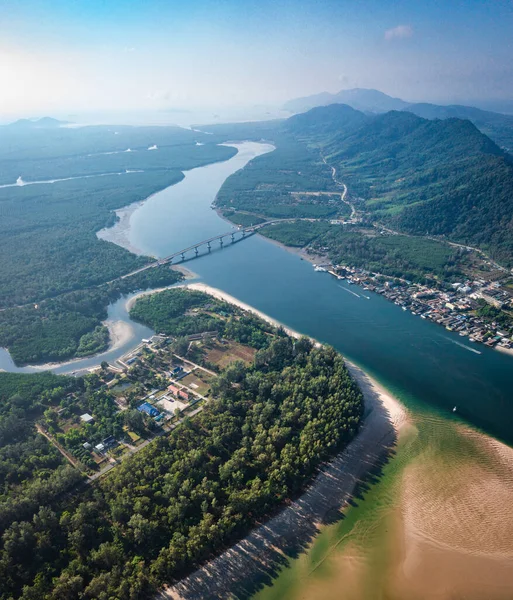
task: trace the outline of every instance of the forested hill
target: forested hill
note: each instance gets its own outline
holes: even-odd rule
[[[377,90],[369,89],[355,89],[351,90],[343,90],[335,94],[331,94],[326,92],[312,96],[291,100],[284,105],[284,109],[297,113],[302,113],[316,107],[324,107],[335,104],[343,104],[368,114],[379,114],[394,110],[401,111],[407,111],[427,119],[446,119],[451,118],[468,119],[486,135],[509,152],[513,152],[513,115],[481,109],[473,106],[457,105],[439,105],[427,103],[410,103],[398,98],[394,98]]]
[[[347,183],[360,208],[381,221],[406,232],[442,235],[452,240],[481,247],[506,264],[513,263],[513,165],[510,157],[469,121],[453,118],[442,120],[427,120],[408,112],[395,111],[371,117],[337,105],[317,108],[288,120],[285,127],[297,138],[320,147],[329,164],[337,168],[339,179]]]
[[[468,119],[477,127],[499,145],[511,153],[513,153],[513,115],[509,115],[483,110],[473,107],[458,105],[443,106],[426,103],[418,103],[411,105],[404,109],[426,119],[445,119],[449,118]]]
[[[362,125],[371,119],[364,114],[364,113],[344,104],[332,104],[328,106],[313,108],[307,112],[292,116],[286,121],[285,128],[298,136],[308,136],[315,139],[322,139],[333,136],[341,131],[346,133]]]

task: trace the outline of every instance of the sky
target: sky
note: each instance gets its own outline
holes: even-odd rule
[[[152,110],[220,107],[278,106],[289,99],[321,92],[360,87],[375,88],[406,100],[444,103],[513,100],[513,0],[262,0],[0,0],[0,115],[37,115],[90,110]]]

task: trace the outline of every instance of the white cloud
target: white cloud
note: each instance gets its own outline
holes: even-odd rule
[[[413,33],[413,28],[409,25],[399,25],[395,27],[387,30],[386,29],[384,36],[387,41],[395,39],[400,39],[412,37]]]

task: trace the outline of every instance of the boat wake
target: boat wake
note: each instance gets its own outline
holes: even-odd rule
[[[462,343],[445,336],[442,335],[441,337],[467,350],[476,354],[482,354],[482,352],[473,348]]]
[[[355,296],[359,298],[361,298],[361,296],[355,292],[352,291],[347,288],[340,285],[338,287]],[[370,299],[369,297],[368,299]]]
[[[92,178],[109,176],[130,174],[133,173],[140,173],[145,172],[142,170],[127,170],[120,172],[113,172],[79,176],[46,180],[24,181],[20,175],[15,183],[8,184],[4,184],[0,185],[0,188],[23,187],[28,185],[45,184],[50,184],[72,180]]]

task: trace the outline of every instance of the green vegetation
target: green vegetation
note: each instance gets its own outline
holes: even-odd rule
[[[252,161],[243,169],[228,178],[221,188],[216,199],[216,205],[224,210],[225,217],[230,218],[229,214],[238,214],[235,222],[239,223],[240,213],[229,213],[235,210],[254,214],[258,217],[273,218],[295,218],[299,217],[322,218],[332,217],[339,214],[346,214],[347,206],[339,201],[339,196],[328,196],[298,195],[291,192],[335,191],[331,177],[331,171],[322,161],[317,151],[312,151],[303,143],[283,132],[275,130],[274,135],[276,150],[263,155]]]
[[[273,331],[272,327],[253,315],[234,310],[232,305],[214,300],[209,296],[201,292],[177,288],[168,290],[140,298],[132,308],[129,317],[150,327],[160,333],[181,337],[206,331],[216,331],[223,336],[258,349],[266,347],[269,342],[269,334]]]
[[[424,282],[431,278],[437,278],[444,281],[454,281],[463,276],[461,268],[466,259],[466,251],[429,239],[401,235],[377,234],[376,230],[354,227],[347,229],[341,226],[302,221],[302,222],[278,224],[264,229],[262,234],[290,246],[308,247],[316,252],[326,251],[332,263],[361,268],[369,271],[406,279],[415,282]]]
[[[302,248],[311,244],[315,240],[330,230],[330,225],[325,222],[295,221],[294,222],[280,223],[275,224],[262,229],[261,233],[267,237],[292,247],[298,247]]]
[[[407,112],[391,112],[368,120],[356,130],[350,127],[325,143],[324,149],[329,163],[334,165],[341,180],[347,183],[352,194],[361,196],[360,208],[398,229],[421,235],[429,234],[446,236],[452,240],[478,246],[491,253],[493,257],[508,264],[513,260],[513,166],[508,158],[491,140],[481,133],[468,121],[449,119],[442,121],[427,121]]]
[[[456,105],[444,106],[422,103],[410,105],[407,110],[423,118],[430,119],[446,119],[450,118],[467,119],[471,121],[480,131],[489,137],[496,143],[510,152],[513,152],[513,116],[479,109],[474,107]]]
[[[18,528],[18,521],[31,520],[42,506],[50,506],[56,497],[82,480],[81,474],[68,466],[60,453],[43,437],[35,432],[33,421],[41,416],[45,410],[65,399],[67,395],[79,389],[82,381],[46,373],[28,376],[19,374],[0,373],[0,531],[4,532],[9,526],[13,525],[13,534]],[[3,538],[3,545],[8,544],[8,538]],[[4,576],[0,579],[3,585]]]
[[[108,347],[109,338],[106,330],[100,323],[107,318],[107,306],[123,294],[139,290],[170,285],[182,279],[182,275],[165,265],[145,270],[129,277],[93,288],[68,293],[44,301],[37,305],[32,305],[0,311],[0,346],[7,347],[16,364],[35,364],[50,361],[59,361],[103,351]]]
[[[253,362],[235,362],[209,381],[212,399],[201,412],[166,436],[162,436],[124,461],[99,483],[70,491],[82,478],[77,470],[63,465],[50,447],[42,459],[49,468],[33,472],[33,482],[9,486],[0,503],[0,600],[15,598],[52,600],[74,598],[105,600],[112,598],[150,598],[162,584],[170,582],[245,534],[249,528],[302,488],[320,464],[354,437],[363,413],[362,396],[339,355],[331,348],[315,348],[309,339],[294,340],[256,318],[199,293],[176,289],[140,301],[134,306],[139,317],[177,332],[196,318],[194,310],[219,316],[226,337],[258,349]],[[30,419],[43,414],[45,426],[56,428],[63,418],[73,419],[77,409],[89,409],[103,428],[97,435],[109,434],[119,423],[119,415],[113,414],[111,393],[96,376],[75,380],[48,375],[0,375],[0,397],[7,413],[18,411],[18,392],[34,412],[18,416],[29,431]],[[80,442],[75,429],[61,433],[55,431],[65,445]],[[128,409],[127,425],[137,428],[136,416]]]
[[[218,195],[217,205],[226,209],[246,212],[269,218],[292,218],[305,217],[324,219],[346,215],[348,207],[328,196],[317,196],[295,193],[337,191],[328,165],[335,167],[338,180],[347,183],[352,202],[367,222],[377,222],[417,236],[434,235],[481,248],[497,260],[507,265],[513,264],[513,163],[510,157],[469,121],[460,119],[426,120],[411,113],[394,111],[376,116],[368,116],[345,105],[333,105],[313,109],[277,125],[274,137],[275,151],[257,158],[225,182]],[[435,257],[435,264],[415,259],[411,265],[401,264],[402,255],[391,260],[399,270],[426,269],[425,273],[453,271],[452,258]],[[296,246],[312,242],[310,233],[315,227],[298,222],[293,226],[282,226],[284,239],[293,240],[295,227],[302,232]],[[382,259],[370,249],[366,261],[370,263]],[[273,238],[279,234],[269,229],[264,233]],[[390,254],[384,247],[377,254]],[[337,246],[336,235],[330,240]],[[328,166],[320,157],[325,156]]]
[[[266,220],[253,214],[244,213],[232,210],[226,210],[221,214],[232,222],[243,227],[247,227],[259,224]]]
[[[150,257],[139,257],[116,245],[97,239],[96,232],[115,221],[114,210],[139,201],[183,178],[183,170],[230,158],[237,152],[234,148],[216,145],[208,135],[171,127],[88,127],[75,129],[48,127],[39,129],[18,124],[1,128],[0,153],[0,183],[14,183],[21,174],[25,182],[74,177],[84,177],[51,184],[0,188],[0,253],[9,258],[0,264],[0,309],[8,309],[0,312],[0,345],[8,347],[17,364],[37,363],[83,356],[103,350],[108,346],[107,332],[101,325],[108,303],[124,292],[178,281],[177,275],[166,270],[138,275],[123,283],[107,283],[148,263]]]
[[[477,316],[481,317],[485,322],[490,323],[494,322],[507,331],[511,331],[513,328],[513,318],[511,314],[488,304],[483,299],[478,300],[479,308],[475,311]]]

